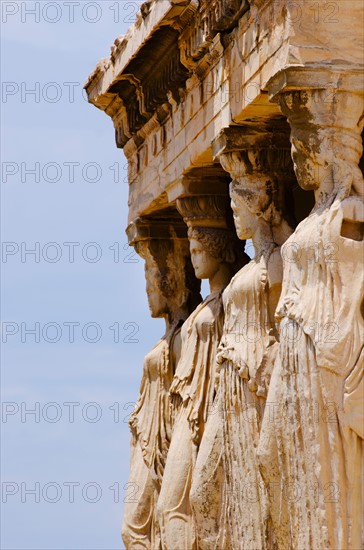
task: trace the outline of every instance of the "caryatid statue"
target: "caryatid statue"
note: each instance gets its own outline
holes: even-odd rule
[[[198,548],[202,550],[239,550],[271,548],[272,538],[267,494],[259,469],[256,454],[267,392],[277,349],[277,334],[274,321],[274,314],[281,290],[282,272],[280,248],[292,231],[285,203],[289,192],[288,183],[293,176],[292,163],[290,158],[288,135],[285,136],[285,147],[279,149],[272,147],[274,135],[262,132],[257,136],[247,128],[224,132],[213,145],[223,167],[231,174],[230,195],[237,235],[241,240],[252,239],[255,257],[237,273],[223,292],[224,328],[217,355],[219,383],[214,416],[210,415],[194,472],[191,500],[197,523]],[[216,460],[222,455],[223,485],[216,477]]]
[[[156,502],[160,488],[172,431],[173,417],[169,391],[179,353],[179,331],[183,322],[201,301],[200,290],[200,282],[196,278],[190,261],[189,244],[183,222],[179,222],[180,227],[137,220],[134,228],[129,228],[131,233],[136,232],[140,234],[131,238],[136,250],[145,261],[145,272],[148,301],[152,317],[165,319],[167,331],[145,358],[139,398],[129,421],[131,431],[130,484],[135,488],[134,498],[125,503],[122,533],[123,540],[127,550],[157,550],[160,546],[159,530],[155,512]]]
[[[195,196],[177,200],[177,207],[188,226],[188,232],[192,262],[197,279],[209,279],[210,293],[185,322],[181,330],[181,354],[171,388],[171,393],[180,405],[178,415],[175,421],[160,494],[157,506],[161,532],[162,548],[166,550],[186,549],[191,550],[196,549],[196,536],[194,523],[189,502],[189,494],[193,470],[200,443],[209,414],[213,409],[213,403],[215,395],[215,358],[223,327],[222,292],[234,274],[248,259],[244,252],[244,244],[237,238],[233,224],[227,196]]]
[[[364,254],[364,182],[358,164],[363,151],[362,140],[364,99],[362,73],[349,70],[342,72],[328,68],[319,72],[305,70],[288,70],[278,89],[279,82],[272,83],[282,110],[291,125],[292,156],[299,185],[306,190],[314,190],[316,203],[310,215],[301,222],[282,248],[284,267],[283,287],[277,311],[277,319],[280,324],[280,338],[278,383],[271,387],[269,400],[276,405],[276,412],[265,425],[259,455],[267,480],[278,468],[281,478],[275,493],[275,507],[280,500],[286,521],[282,524],[277,520],[275,528],[282,541],[281,548],[352,549],[364,548],[363,510],[364,366],[364,322],[363,318],[364,278],[363,260]],[[271,453],[273,443],[278,452]]]

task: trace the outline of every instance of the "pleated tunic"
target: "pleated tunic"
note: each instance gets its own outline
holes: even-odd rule
[[[215,393],[216,359],[216,355],[222,332],[223,322],[222,291],[212,293],[199,305],[186,321],[181,330],[182,347],[181,356],[177,366],[175,376],[171,388],[171,394],[179,395],[185,408],[191,431],[192,440],[196,445],[200,443],[206,421],[209,414],[213,409],[213,404]]]
[[[302,222],[283,246],[284,276],[281,298],[277,310],[277,317],[280,322],[280,351],[276,366],[276,383],[272,388],[271,401],[280,405],[271,428],[276,438],[278,465],[272,464],[272,469],[277,467],[281,475],[282,505],[287,507],[286,543],[282,542],[282,547],[290,548],[339,549],[363,549],[363,447],[364,409],[363,405],[364,333],[363,308],[364,288],[364,242],[341,235],[344,219],[350,222],[364,222],[363,202],[358,197],[350,197],[342,201],[337,201],[331,206],[318,209]]]
[[[220,402],[222,407],[223,459],[225,478],[224,526],[220,531],[221,537],[215,548],[242,550],[250,548],[263,549],[269,547],[269,517],[267,493],[259,470],[256,454],[265,402],[256,392],[257,386],[256,375],[266,356],[272,349],[274,328],[269,317],[269,292],[267,276],[267,267],[272,248],[267,253],[253,260],[237,273],[225,290],[223,297],[225,320],[222,339],[218,355],[220,366],[219,382]]]

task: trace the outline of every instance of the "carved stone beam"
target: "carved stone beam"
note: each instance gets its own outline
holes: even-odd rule
[[[181,54],[181,62],[190,70],[196,70],[200,60],[204,57],[213,43],[216,36],[220,33],[231,32],[239,23],[240,18],[249,10],[250,5],[247,0],[200,0],[198,10],[193,21],[188,25],[184,25],[179,40],[179,46]],[[213,63],[213,59],[208,56],[205,62]]]
[[[134,246],[141,241],[177,239],[187,239],[187,231],[184,223],[176,211],[174,217],[156,218],[139,217],[128,225],[126,232],[130,246]]]
[[[269,81],[268,86],[271,101],[277,101],[283,113],[287,118],[291,128],[292,157],[297,178],[301,188],[318,190],[321,186],[322,193],[346,196],[351,193],[364,195],[363,179],[358,164],[363,151],[361,135],[364,122],[363,114],[364,108],[364,74],[363,69],[326,67],[317,68],[303,67],[293,67],[282,71]]]
[[[85,84],[85,88],[90,102],[110,116],[113,120],[116,131],[117,146],[122,148],[133,138],[138,141],[144,138],[139,133],[164,104],[169,105],[170,97],[177,105],[181,100],[180,89],[183,89],[190,74],[188,68],[182,64],[178,40],[183,28],[188,27],[198,8],[198,0],[160,0],[143,3],[134,24],[125,35],[117,38],[111,50],[111,55],[100,62]]]
[[[192,169],[185,174],[171,186],[166,189],[169,202],[172,203],[178,199],[185,197],[192,196],[205,195],[226,196],[228,192],[228,187],[230,180],[229,176],[222,170],[220,164],[211,164]]]

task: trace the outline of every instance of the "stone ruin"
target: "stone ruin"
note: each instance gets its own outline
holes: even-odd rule
[[[138,485],[137,501],[126,504],[121,535],[127,549],[176,550],[363,549],[364,328],[363,309],[364,212],[362,163],[364,34],[362,0],[154,0],[143,3],[130,31],[115,40],[110,56],[100,61],[85,85],[89,101],[113,119],[117,147],[122,148],[128,161],[129,199],[128,240],[145,261],[146,288],[152,317],[164,317],[167,331],[145,359],[139,399],[130,420],[131,436],[130,481]],[[210,295],[201,301],[200,280],[209,280]],[[255,250],[252,259],[243,252],[247,239]]]

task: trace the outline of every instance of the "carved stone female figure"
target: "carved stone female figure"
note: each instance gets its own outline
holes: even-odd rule
[[[181,330],[181,355],[171,388],[176,403],[180,403],[178,415],[175,422],[160,495],[157,506],[161,532],[162,548],[166,550],[175,549],[193,550],[196,546],[194,523],[189,503],[189,493],[193,468],[206,421],[213,402],[215,391],[215,357],[223,326],[222,292],[233,274],[244,261],[243,248],[231,229],[227,229],[225,202],[221,197],[196,197],[180,200],[178,206],[189,226],[188,234],[190,242],[191,257],[197,278],[209,280],[211,293],[196,309],[186,321]]]
[[[239,180],[233,181],[230,187],[230,194],[237,234],[240,239],[252,239],[256,256],[235,275],[223,293],[223,302],[225,318],[222,337],[217,356],[219,376],[219,384],[216,406],[216,416],[210,417],[197,461],[191,494],[191,500],[196,517],[199,549],[209,550],[221,548],[239,550],[268,548],[271,543],[268,526],[269,513],[267,496],[258,466],[256,455],[267,389],[277,347],[274,314],[281,287],[282,271],[280,255],[280,247],[292,231],[283,214],[283,197],[282,172],[278,175],[268,169],[277,153],[272,151],[259,150],[231,154],[230,158],[224,155],[220,162],[234,175],[240,165]],[[281,172],[288,154],[282,152]],[[200,458],[209,456],[214,457],[204,464]],[[216,468],[221,471],[217,477]]]
[[[364,274],[362,259],[364,254],[363,231],[364,224],[363,179],[358,164],[362,151],[361,139],[363,102],[359,95],[337,91],[332,102],[325,101],[321,90],[286,93],[280,99],[282,110],[287,115],[292,127],[292,154],[299,183],[302,188],[315,190],[316,205],[310,215],[300,223],[295,232],[282,248],[284,267],[283,288],[276,315],[280,323],[280,349],[276,367],[277,384],[271,385],[269,399],[278,405],[273,419],[264,426],[259,453],[265,479],[269,480],[279,471],[278,497],[285,520],[282,525],[277,519],[275,526],[283,548],[356,549],[363,547],[362,515],[363,511],[363,433],[364,415],[362,403],[364,358],[363,346],[364,326],[363,318]]]
[[[199,284],[195,278],[189,258],[188,243],[187,239],[154,239],[137,243],[136,250],[145,260],[145,272],[147,284],[147,295],[152,317],[164,317],[166,321],[166,333],[145,358],[139,399],[129,421],[132,435],[129,486],[133,487],[133,497],[128,500],[125,505],[122,535],[127,550],[155,550],[160,548],[159,530],[155,515],[156,500],[160,489],[162,477],[171,436],[173,418],[169,392],[179,351],[178,339],[180,327],[190,311],[197,305],[200,299]]]
[[[249,186],[247,180],[231,185],[232,204],[238,236],[243,239],[252,238],[256,257],[236,275],[225,292],[223,297],[225,316],[224,331],[218,357],[220,365],[220,388],[222,400],[223,426],[222,432],[224,445],[223,460],[226,485],[225,507],[227,530],[223,535],[222,542],[235,549],[256,548],[267,548],[271,543],[268,527],[269,512],[267,498],[258,467],[256,455],[269,378],[276,351],[276,334],[274,324],[274,314],[281,288],[282,270],[280,258],[280,247],[289,235],[290,231],[281,214],[275,207],[272,198],[278,191],[271,180],[261,180],[262,186]]]

